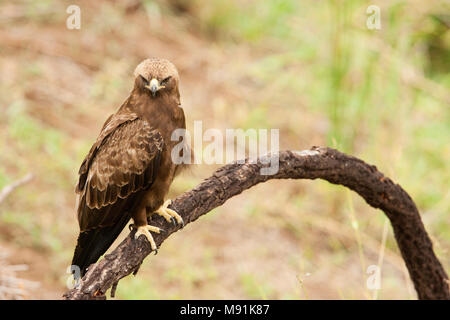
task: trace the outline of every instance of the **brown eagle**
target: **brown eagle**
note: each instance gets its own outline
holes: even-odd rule
[[[77,199],[77,211],[80,230],[73,258],[72,265],[80,267],[81,277],[85,274],[87,267],[98,260],[115,240],[132,217],[136,231],[135,238],[143,235],[149,240],[152,250],[158,250],[150,232],[158,233],[163,230],[147,224],[147,216],[156,213],[162,216],[169,222],[183,224],[182,218],[174,211],[168,208],[170,200],[164,201],[170,185],[181,167],[171,160],[171,150],[177,142],[171,140],[171,134],[176,129],[185,129],[185,118],[183,110],[180,106],[179,77],[177,70],[173,64],[165,59],[151,58],[143,61],[136,68],[134,74],[134,87],[129,96],[119,109],[107,119],[96,141],[79,168],[79,180],[76,187]]]

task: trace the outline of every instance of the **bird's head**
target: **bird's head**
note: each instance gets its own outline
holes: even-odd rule
[[[165,59],[155,58],[150,58],[141,62],[136,68],[134,72],[135,80],[135,87],[146,94],[148,94],[153,98],[160,96],[164,93],[173,94],[179,97],[179,89],[178,91],[179,77],[178,72],[175,66],[169,61]]]

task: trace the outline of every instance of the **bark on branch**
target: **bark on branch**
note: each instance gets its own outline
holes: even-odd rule
[[[177,197],[170,206],[179,213],[187,224],[221,205],[230,198],[259,183],[272,179],[323,179],[335,184],[343,185],[358,193],[372,207],[382,209],[390,221],[400,250],[418,294],[418,299],[450,299],[448,277],[432,249],[432,243],[425,229],[416,206],[410,196],[398,185],[378,171],[376,167],[365,163],[361,160],[330,148],[313,147],[310,151],[284,151],[279,153],[279,171],[274,175],[260,175],[260,168],[268,167],[267,160],[261,158],[254,164],[248,160],[243,164],[232,163],[221,168],[195,188]],[[149,243],[142,237],[135,241],[133,231],[116,249],[90,268],[77,287],[65,293],[64,299],[86,299],[105,298],[104,293],[122,278],[138,270],[143,260],[151,251]],[[166,233],[154,235],[158,247],[168,237],[181,228],[170,225],[161,217],[154,217],[150,223],[165,229]]]

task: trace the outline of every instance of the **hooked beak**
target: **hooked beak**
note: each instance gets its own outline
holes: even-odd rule
[[[153,78],[148,85],[144,86],[152,92],[152,96],[154,97],[155,96],[157,91],[166,87],[160,85],[159,81],[157,79]]]

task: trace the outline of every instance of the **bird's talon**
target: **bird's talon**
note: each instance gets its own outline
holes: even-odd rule
[[[174,224],[175,226],[178,224],[184,226],[184,222],[180,215],[174,210],[167,207],[172,203],[171,199],[164,202],[164,204],[155,212],[159,215],[163,217],[170,223],[170,222]]]
[[[150,232],[161,233],[161,232],[165,232],[164,230],[154,226],[146,225],[144,226],[138,226],[135,235],[135,239],[138,239],[140,235],[144,235],[150,243],[152,251],[157,251],[157,247],[153,237]]]

